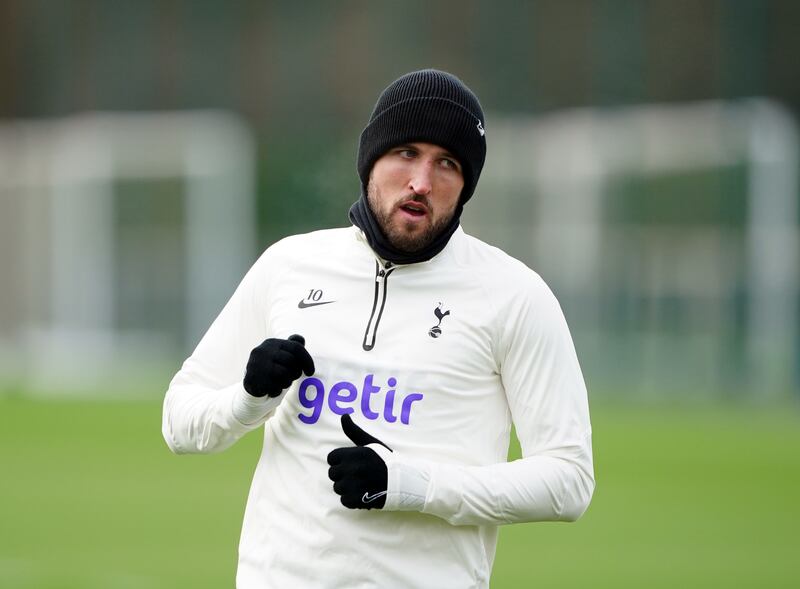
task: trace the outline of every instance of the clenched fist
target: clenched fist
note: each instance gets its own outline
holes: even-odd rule
[[[304,346],[305,342],[303,337],[295,334],[286,339],[268,338],[252,350],[247,364],[243,385],[245,390],[254,397],[277,397],[297,379],[304,373],[309,376],[313,374],[315,370],[314,361]]]

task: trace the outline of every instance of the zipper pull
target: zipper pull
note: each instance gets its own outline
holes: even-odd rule
[[[376,275],[376,281],[379,282],[386,277],[387,273],[392,269],[393,265],[391,262],[386,262],[382,269],[380,266]]]

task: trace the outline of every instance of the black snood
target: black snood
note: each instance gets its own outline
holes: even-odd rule
[[[382,259],[397,264],[409,264],[427,261],[439,253],[446,245],[452,235],[458,227],[463,206],[460,202],[456,208],[454,216],[448,225],[435,237],[433,241],[424,248],[413,252],[405,252],[393,247],[382,231],[367,202],[366,195],[362,194],[361,198],[352,205],[349,211],[349,220],[363,231],[370,246]]]

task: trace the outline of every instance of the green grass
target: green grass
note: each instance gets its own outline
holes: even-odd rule
[[[796,409],[666,408],[594,407],[593,414],[595,458],[598,485],[592,505],[582,520],[573,524],[531,524],[503,527],[492,583],[493,588],[550,587],[771,587],[796,587],[800,576],[800,534],[800,414]],[[261,436],[253,433],[227,452],[213,456],[173,456],[160,437],[160,403],[151,401],[98,402],[0,398],[0,587],[14,589],[76,589],[233,587],[239,526]]]

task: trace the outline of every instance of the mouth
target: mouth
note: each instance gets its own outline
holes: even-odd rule
[[[428,209],[425,205],[418,201],[406,201],[399,206],[400,210],[404,211],[404,212],[413,217],[422,217],[428,214]]]

